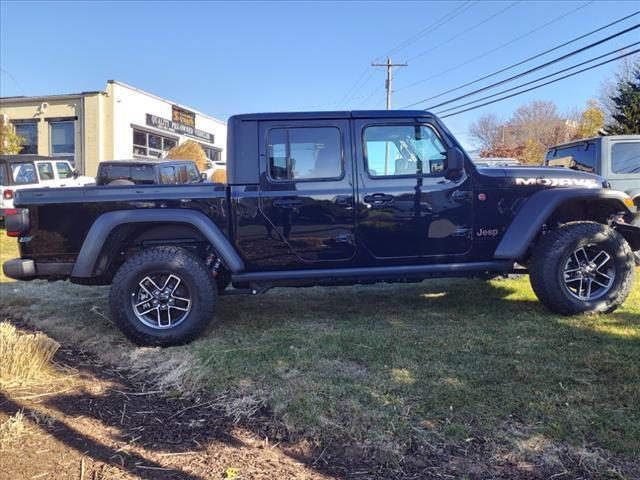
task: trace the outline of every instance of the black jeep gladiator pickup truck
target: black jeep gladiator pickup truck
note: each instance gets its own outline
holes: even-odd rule
[[[421,281],[431,277],[454,276],[494,277],[512,272],[529,272],[534,293],[550,310],[563,314],[612,311],[623,303],[633,285],[635,271],[632,251],[640,248],[640,228],[632,226],[638,208],[626,194],[611,189],[601,177],[583,172],[554,168],[477,168],[448,130],[434,115],[424,111],[357,111],[236,115],[228,123],[228,184],[154,185],[21,190],[15,197],[16,211],[5,219],[8,234],[19,239],[21,258],[3,263],[6,276],[16,279],[64,279],[83,284],[111,284],[110,305],[113,319],[130,339],[140,344],[165,346],[188,342],[197,336],[212,318],[218,294],[261,293],[278,286],[340,285],[386,281]]]

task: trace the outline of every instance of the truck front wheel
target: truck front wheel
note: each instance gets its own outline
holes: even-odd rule
[[[154,247],[139,252],[131,256],[119,269],[113,279],[110,295],[110,308],[113,320],[127,337],[138,345],[153,346],[167,346],[184,344],[194,339],[206,328],[212,317],[217,295],[216,282],[204,263],[200,259],[181,248],[173,247]]]
[[[552,311],[565,315],[584,313],[609,313],[621,306],[629,294],[633,284],[635,273],[633,252],[624,238],[608,226],[592,222],[570,222],[546,234],[535,248],[529,265],[531,285],[539,300]]]

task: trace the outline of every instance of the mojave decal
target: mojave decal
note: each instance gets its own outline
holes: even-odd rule
[[[540,177],[523,178],[519,177],[515,179],[515,186],[536,186],[559,187],[572,187],[595,188],[600,188],[601,186],[596,179],[586,178],[562,178]]]

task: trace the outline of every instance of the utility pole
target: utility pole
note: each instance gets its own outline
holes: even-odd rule
[[[387,97],[386,98],[386,109],[391,110],[392,82],[393,77],[392,70],[393,67],[405,67],[409,65],[405,63],[399,64],[392,64],[390,56],[387,56],[387,60],[385,64],[376,63],[372,63],[371,66],[376,67],[386,67],[387,71],[386,86]],[[390,146],[389,142],[386,142],[385,163],[385,175],[388,175],[390,172]]]
[[[376,67],[386,67],[387,71],[386,88],[387,94],[386,107],[387,111],[391,109],[392,83],[393,78],[392,69],[394,67],[405,67],[409,65],[405,63],[399,64],[393,64],[390,57],[388,55],[386,63],[383,64],[379,63],[372,63],[371,66]]]

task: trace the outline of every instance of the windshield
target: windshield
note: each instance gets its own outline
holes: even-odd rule
[[[545,164],[551,166],[565,167],[591,173],[595,173],[596,155],[596,148],[594,142],[586,142],[586,143],[553,149],[548,152],[545,160]]]
[[[14,163],[10,165],[13,179],[13,183],[16,185],[33,184],[38,183],[38,180],[35,169],[34,164],[30,162],[26,163]]]

